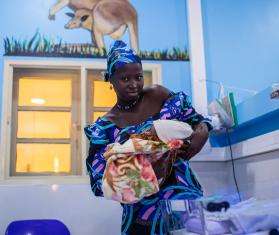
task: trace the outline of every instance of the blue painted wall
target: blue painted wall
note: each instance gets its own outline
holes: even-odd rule
[[[3,38],[7,36],[10,37],[14,36],[17,39],[30,39],[38,28],[40,33],[57,40],[61,39],[66,42],[71,43],[84,43],[91,42],[90,33],[83,29],[65,30],[64,26],[70,19],[64,14],[70,10],[66,8],[57,13],[55,22],[48,19],[48,10],[57,0],[24,0],[12,0],[10,1],[0,1],[0,88],[2,91],[3,71]],[[177,0],[173,1],[165,0],[132,0],[131,2],[138,12],[139,30],[139,44],[141,50],[168,49],[174,47],[187,48],[188,42],[187,29],[186,0]],[[162,64],[162,74],[163,84],[169,88],[176,91],[183,90],[191,95],[190,72],[189,62],[164,62],[156,61],[150,63],[158,63]],[[109,38],[105,38],[107,46],[110,44]],[[123,39],[128,42],[128,35],[126,34]],[[0,99],[0,109],[2,105],[2,96]]]
[[[278,44],[279,40],[279,0],[221,0],[202,0],[202,7],[204,34],[206,62],[207,75],[207,79],[215,80],[229,86],[234,86],[259,91],[264,89],[274,82],[279,82],[279,68],[278,64],[279,58],[279,48]],[[208,83],[208,96],[209,100],[216,98],[217,92],[215,84]],[[247,99],[252,93],[232,90],[236,93],[237,102]]]

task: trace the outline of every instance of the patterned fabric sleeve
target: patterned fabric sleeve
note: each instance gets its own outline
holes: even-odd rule
[[[90,147],[88,152],[88,156],[86,160],[86,164],[88,173],[90,177],[90,180],[91,188],[95,196],[103,196],[102,187],[102,179],[106,164],[106,160],[104,159],[103,154],[105,151],[106,146],[109,142],[109,141],[104,130],[103,130],[101,126],[96,123],[94,123],[84,128],[84,131],[86,135],[90,142]]]
[[[176,93],[171,93],[171,97],[168,99],[164,105],[163,109],[161,111],[161,119],[175,119],[188,123],[192,128],[196,125],[203,122],[207,124],[209,131],[213,129],[212,128],[211,120],[202,116],[201,114],[197,113],[193,107],[192,106],[190,99],[190,97],[183,92],[180,92]]]

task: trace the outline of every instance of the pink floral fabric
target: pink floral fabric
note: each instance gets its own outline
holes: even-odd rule
[[[107,163],[103,178],[102,189],[106,198],[118,201],[122,203],[129,204],[138,202],[144,197],[157,193],[159,190],[159,184],[157,178],[150,162],[150,159],[157,159],[163,156],[163,154],[172,148],[179,148],[183,142],[178,140],[167,145],[162,142],[158,141],[146,140],[133,137],[123,144],[116,143],[109,145],[104,155],[107,160]]]

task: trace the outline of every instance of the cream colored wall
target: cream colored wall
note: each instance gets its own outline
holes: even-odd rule
[[[6,227],[10,222],[15,220],[36,219],[57,219],[62,221],[69,229],[72,235],[116,235],[120,234],[121,219],[122,207],[117,203],[103,199],[94,197],[91,192],[89,184],[82,184],[76,185],[60,185],[56,186],[46,185],[0,185],[0,208],[1,212],[0,225],[0,234],[5,234]]]
[[[235,160],[235,173],[242,199],[247,199],[251,197],[255,197],[261,199],[268,199],[279,198],[279,150],[273,151]],[[190,164],[195,171],[204,189],[206,196],[217,194],[225,195],[235,201],[237,198],[236,189],[233,177],[232,162],[230,161],[223,162],[209,161],[195,161]]]

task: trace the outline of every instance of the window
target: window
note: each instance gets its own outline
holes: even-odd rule
[[[3,104],[0,155],[0,162],[2,166],[4,179],[15,177],[38,176],[42,177],[47,176],[46,180],[53,176],[64,176],[71,180],[76,176],[86,176],[85,160],[88,149],[88,142],[83,132],[84,127],[106,113],[116,103],[116,96],[109,83],[103,81],[101,73],[105,67],[105,62],[94,62],[55,60],[48,61],[39,59],[27,61],[15,60],[16,61],[6,59],[4,64]],[[143,64],[145,85],[150,85],[154,83],[159,83],[161,65],[151,64]]]
[[[13,94],[13,119],[12,140],[11,151],[12,155],[11,168],[12,175],[37,174],[66,174],[80,174],[80,168],[78,167],[79,145],[79,141],[81,133],[80,123],[79,84],[80,77],[79,71],[71,70],[24,69],[15,69],[14,73]]]
[[[87,80],[88,84],[87,88],[88,88],[87,92],[88,96],[87,109],[88,111],[87,116],[88,114],[87,119],[89,123],[95,121],[98,117],[102,116],[115,104],[116,100],[116,95],[113,89],[110,89],[110,83],[106,82],[103,81],[102,76],[102,70],[88,70],[88,78]]]

